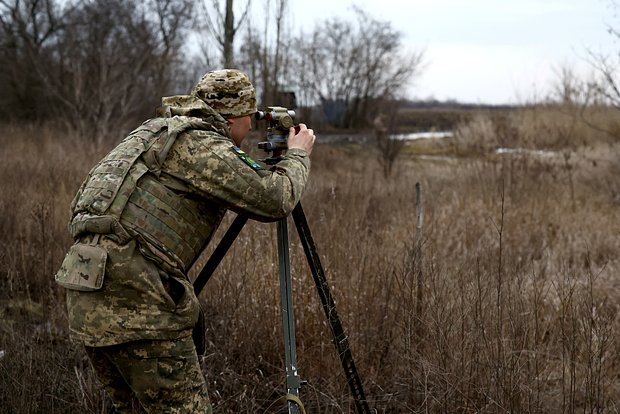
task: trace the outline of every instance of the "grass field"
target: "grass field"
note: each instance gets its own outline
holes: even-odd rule
[[[389,179],[384,178],[373,144],[320,144],[315,145],[311,178],[302,202],[371,406],[381,413],[619,413],[620,409],[620,170],[618,134],[619,114],[604,108],[591,108],[579,118],[572,108],[530,107],[496,114],[480,112],[457,125],[454,139],[411,142],[404,147]],[[107,413],[111,404],[97,384],[82,348],[68,340],[63,290],[54,284],[53,275],[71,241],[66,228],[69,202],[88,170],[109,148],[94,148],[83,139],[67,137],[52,128],[3,126],[0,132],[0,408],[6,413]],[[281,335],[275,225],[249,222],[201,296],[207,315],[208,352],[202,363],[216,413],[261,413],[285,391],[284,355]],[[308,413],[353,413],[353,405],[297,234],[290,232],[300,376],[308,381],[300,395]],[[420,184],[423,213],[421,230],[416,229],[416,183]],[[497,153],[496,148],[512,148],[520,151]]]

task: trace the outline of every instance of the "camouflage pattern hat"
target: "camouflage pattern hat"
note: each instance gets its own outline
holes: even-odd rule
[[[257,111],[255,90],[247,75],[239,70],[235,69],[224,69],[209,72],[205,74],[194,88],[191,94],[199,98],[205,102],[218,113],[225,117],[238,117],[252,114]]]

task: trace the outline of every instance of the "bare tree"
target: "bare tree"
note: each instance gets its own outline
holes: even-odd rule
[[[31,97],[36,104],[34,117],[41,119],[52,117],[80,135],[101,143],[104,137],[115,137],[140,119],[153,113],[161,95],[176,87],[176,79],[182,78],[183,39],[189,26],[192,2],[188,0],[151,0],[137,4],[129,0],[84,0],[67,3],[61,13],[54,0],[14,0],[10,5],[6,0],[1,3],[2,46],[0,53],[8,58],[0,73],[9,85],[13,85],[10,92],[13,100]],[[27,108],[29,102],[22,102],[22,107]]]
[[[288,4],[287,0],[276,0],[274,5],[275,10],[269,10],[270,1],[266,9],[265,32],[264,36],[262,81],[264,90],[263,99],[264,103],[270,105],[277,104],[276,100],[278,99],[280,75],[282,70],[287,67],[288,55],[288,42],[284,40],[284,26],[288,10]],[[272,20],[275,22],[275,41],[271,43],[267,29]],[[269,17],[273,15],[273,19]]]
[[[290,11],[287,0],[269,0],[264,3],[263,14],[265,18],[260,27],[258,21],[248,25],[243,44],[240,49],[240,66],[247,70],[254,80],[260,98],[260,102],[264,105],[283,105],[281,94],[284,83],[288,83],[288,67],[290,56],[289,52],[291,40],[287,26],[287,22]]]
[[[378,159],[383,171],[384,178],[388,179],[392,174],[395,163],[405,144],[405,141],[394,137],[396,131],[395,128],[397,123],[398,103],[394,101],[389,101],[382,104],[381,109],[378,115],[374,118],[372,126],[374,139],[373,143],[376,147]]]
[[[552,92],[553,98],[558,99],[563,105],[572,105],[583,101],[587,104],[590,99],[590,90],[586,88],[583,81],[575,72],[571,67],[566,66],[562,66],[555,70],[556,80],[552,85]]]
[[[620,109],[620,75],[618,72],[620,67],[620,63],[617,57],[591,53],[592,58],[591,61],[593,66],[600,76],[597,89],[602,98],[615,107]]]
[[[616,51],[607,54],[590,50],[588,52],[590,59],[589,59],[592,66],[599,75],[599,79],[596,86],[599,97],[615,107],[620,109],[620,53]],[[617,40],[620,40],[620,28],[610,23],[607,28],[607,32]],[[609,6],[612,11],[612,16],[618,19],[620,12],[620,5],[615,1],[609,1]]]
[[[289,9],[287,0],[267,0],[261,3],[263,20],[257,19],[251,20],[247,17],[252,10],[250,0],[243,3],[241,7],[235,7],[232,0],[221,1],[215,0],[205,0],[206,28],[222,53],[222,64],[226,67],[235,67],[245,70],[251,78],[257,90],[259,101],[263,105],[280,104],[279,97],[281,85],[285,83],[288,58],[288,45],[290,41],[286,25]],[[202,46],[202,55],[207,58],[205,63],[207,67],[212,66],[209,56],[209,44],[205,42]],[[235,48],[234,42],[238,37],[240,28],[245,28],[240,46]],[[242,16],[236,19],[235,9]]]
[[[313,98],[322,104],[324,112],[332,124],[341,127],[364,126],[372,116],[368,116],[373,106],[379,99],[398,95],[410,78],[419,71],[423,56],[422,52],[408,53],[402,52],[402,34],[391,27],[391,23],[378,20],[359,8],[354,8],[357,21],[351,22],[336,18],[327,20],[317,27],[311,35],[302,35],[297,41],[300,57],[312,65],[312,69],[298,74],[297,81],[302,88],[312,92]]]
[[[58,72],[50,76],[43,75],[65,109],[80,116],[67,119],[71,125],[81,133],[94,135],[98,141],[110,134],[115,135],[128,129],[136,120],[152,113],[163,93],[171,88],[174,77],[180,66],[183,18],[189,16],[191,8],[189,0],[154,0],[142,5],[143,9],[136,8],[132,1],[120,0],[94,0],[85,3],[71,15],[71,25],[67,28],[62,47],[57,53]]]
[[[48,114],[48,94],[39,77],[31,69],[37,66],[47,66],[49,58],[47,55],[57,42],[57,38],[64,26],[63,15],[53,0],[1,0],[0,5],[0,59],[3,63],[0,67],[0,82],[3,86],[3,98],[0,102],[0,111],[4,118],[34,119]]]
[[[193,1],[189,0],[150,0],[154,11],[154,23],[156,24],[153,36],[159,46],[157,54],[158,57],[156,62],[160,64],[156,72],[159,76],[157,84],[162,88],[156,95],[158,96],[170,89],[183,84],[184,80],[178,76],[182,74],[178,70],[186,63],[182,51],[184,42],[187,36],[188,31],[192,28],[191,23],[191,17],[193,10]],[[178,82],[180,85],[173,85]]]
[[[227,68],[231,68],[235,67],[234,56],[234,41],[238,31],[246,20],[250,9],[250,0],[247,0],[241,12],[241,16],[235,20],[234,5],[233,0],[225,0],[223,11],[220,7],[222,0],[206,0],[203,4],[206,25],[198,29],[206,29],[216,42],[222,53],[222,64]]]

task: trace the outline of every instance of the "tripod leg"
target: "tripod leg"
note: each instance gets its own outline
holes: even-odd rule
[[[248,218],[244,216],[238,215],[234,220],[209,259],[193,283],[195,295],[198,296],[225,255],[240,232],[248,220]]]
[[[286,359],[287,393],[295,397],[299,397],[299,391],[301,384],[297,370],[295,328],[295,323],[292,299],[292,283],[290,269],[290,260],[288,236],[288,229],[287,218],[281,220],[277,222],[278,244],[278,250],[280,273],[280,286],[285,355]],[[298,398],[287,399],[288,414],[300,414],[299,407],[295,400],[299,401]]]
[[[336,310],[335,303],[333,298],[313,240],[310,231],[310,230],[300,202],[293,210],[292,215],[304,249],[318,292],[321,302],[332,332],[334,344],[340,358],[347,380],[350,390],[354,398],[357,412],[361,414],[371,413],[369,406],[364,394],[363,385],[357,371],[349,345],[348,338],[345,333],[341,322]]]

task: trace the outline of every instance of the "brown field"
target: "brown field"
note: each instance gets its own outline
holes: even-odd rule
[[[471,114],[458,125],[454,139],[412,142],[403,149],[391,179],[385,179],[372,144],[317,144],[313,157],[313,170],[303,204],[371,406],[381,413],[620,413],[620,205],[619,112],[592,107],[579,118],[571,108],[532,107],[508,112]],[[69,202],[88,169],[107,151],[43,126],[5,126],[0,129],[0,408],[7,413],[107,413],[111,404],[97,384],[82,348],[68,340],[63,291],[53,282],[53,275],[71,241],[66,229]],[[208,349],[203,365],[216,413],[262,413],[285,389],[284,357],[280,321],[275,224],[249,223],[201,296],[208,318]],[[308,413],[349,413],[353,406],[309,270],[295,232],[291,235],[299,372],[307,382],[300,395]],[[416,232],[416,182],[422,189],[423,223],[421,234]],[[496,154],[496,147],[549,151]],[[415,256],[417,235],[422,237],[420,256]]]

